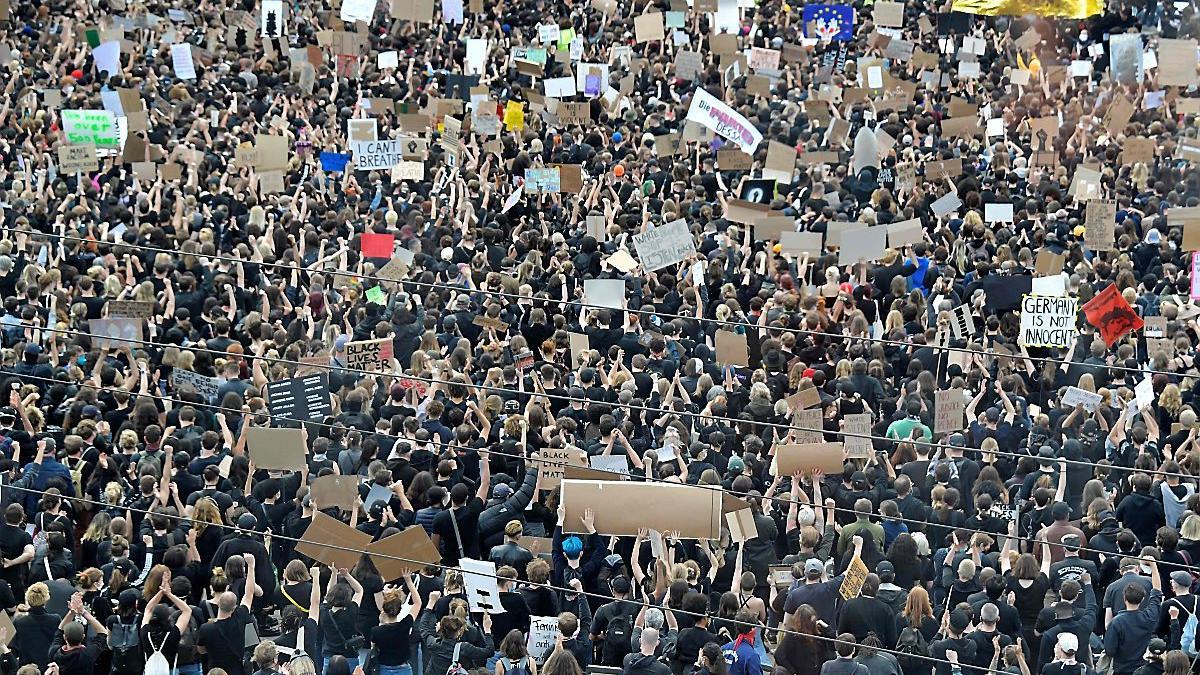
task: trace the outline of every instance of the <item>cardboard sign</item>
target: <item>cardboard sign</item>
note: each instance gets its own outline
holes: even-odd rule
[[[758,537],[759,535],[753,516],[753,511],[749,508],[726,513],[724,515],[730,534],[731,540],[736,543],[742,543]]]
[[[1140,330],[1144,324],[1142,318],[1135,313],[1118,290],[1115,284],[1111,284],[1082,307],[1088,322],[1098,329],[1107,346],[1111,348],[1121,337],[1132,331]]]
[[[871,433],[871,413],[866,413],[845,415],[843,419],[844,423],[842,430],[845,434],[843,438],[846,456],[851,459],[865,459],[870,457],[873,450],[872,441],[869,437]]]
[[[614,309],[623,309],[625,296],[625,281],[621,279],[586,279],[584,283],[584,294],[586,302],[589,306],[603,307]]]
[[[910,220],[901,221],[887,224],[887,246],[894,249],[898,249],[904,246],[917,244],[924,241],[924,232],[922,222],[918,217]]]
[[[749,366],[749,351],[747,337],[744,333],[735,333],[724,329],[720,329],[715,332],[716,361],[722,365]]]
[[[843,443],[804,443],[802,444],[780,444],[775,447],[776,475],[793,475],[796,471],[809,472],[818,470],[830,475],[840,474],[843,468],[844,452]]]
[[[1166,338],[1167,320],[1165,316],[1144,317],[1144,322],[1143,335],[1147,338]]]
[[[119,318],[109,318],[107,319],[93,319],[88,321],[90,331],[93,335],[94,346],[99,348],[118,349],[127,347],[138,348],[144,342],[142,329],[143,323],[142,319]]]
[[[722,149],[717,151],[717,166],[721,171],[742,170],[748,170],[752,168],[752,160],[751,156],[737,149],[730,150],[726,149]]]
[[[316,478],[312,483],[310,489],[310,494],[317,509],[324,509],[334,507],[344,510],[350,510],[355,508],[358,495],[359,478],[356,474],[351,476],[327,475]]]
[[[155,308],[155,302],[151,301],[115,300],[108,300],[106,304],[108,308],[108,316],[111,318],[134,318],[138,319],[149,318],[153,316]]]
[[[307,421],[322,421],[333,413],[329,395],[328,372],[321,372],[311,375],[269,382],[266,387],[269,411],[276,418],[294,422]]]
[[[592,509],[594,513],[594,524],[598,533],[604,535],[633,536],[643,527],[663,531],[678,531],[683,538],[698,539],[719,539],[721,531],[722,499],[719,491],[684,485],[625,481],[597,481],[564,479],[561,486],[561,502],[566,511],[562,530],[568,533],[585,533],[581,519],[586,509]]]
[[[826,440],[823,431],[823,410],[817,407],[815,408],[795,410],[792,418],[795,442],[801,444],[822,443]]]
[[[858,597],[864,582],[870,571],[860,558],[854,557],[845,572],[840,588],[840,595],[844,600],[848,600]]]
[[[361,557],[361,553],[371,542],[372,536],[356,529],[320,511],[315,511],[312,522],[295,548],[297,552],[319,562],[337,569],[352,569]]]
[[[964,416],[966,403],[963,389],[940,390],[935,391],[935,401],[934,432],[939,434],[962,430],[964,426]]]
[[[278,428],[252,427],[247,430],[247,439],[246,443],[249,455],[257,469],[271,469],[289,471],[303,471],[308,469],[307,456],[307,449],[302,431],[298,428]]]
[[[822,234],[818,232],[805,232],[783,231],[778,234],[781,253],[789,255],[798,256],[808,255],[812,257],[819,257],[823,251]]]
[[[553,490],[559,486],[568,466],[584,466],[579,450],[568,448],[544,448],[538,452],[540,456],[536,463],[541,477],[540,482],[540,489],[547,490]]]
[[[1106,251],[1115,249],[1115,220],[1117,208],[1115,200],[1090,200],[1086,204],[1085,235],[1084,241],[1087,248],[1094,251]]]
[[[84,173],[96,171],[100,165],[95,146],[89,145],[59,145],[58,150],[58,157],[59,171],[63,173]]]
[[[391,363],[393,356],[393,345],[391,336],[372,340],[350,342],[346,343],[346,365],[348,369],[372,373],[391,370]]]
[[[1035,260],[1035,271],[1040,276],[1049,276],[1061,274],[1066,260],[1065,254],[1052,252],[1048,249],[1041,249],[1038,254]]]
[[[170,381],[173,388],[177,391],[184,392],[191,391],[201,396],[207,401],[214,401],[219,390],[220,382],[217,378],[203,375],[177,367],[172,369]]]

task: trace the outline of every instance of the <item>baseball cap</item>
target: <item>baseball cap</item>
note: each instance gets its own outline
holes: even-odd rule
[[[492,495],[494,498],[501,499],[506,499],[513,493],[512,489],[507,483],[499,483],[493,488]]]
[[[1178,586],[1185,588],[1189,588],[1192,581],[1191,575],[1187,571],[1177,570],[1170,574],[1171,581]]]
[[[823,573],[825,568],[823,563],[818,558],[810,558],[805,564],[804,570],[806,576],[813,575],[818,575]]]
[[[1078,638],[1074,633],[1068,632],[1063,632],[1058,635],[1057,645],[1060,650],[1065,653],[1073,654],[1078,651]]]
[[[630,592],[631,588],[629,580],[623,575],[618,575],[611,580],[611,587],[614,592],[621,593],[626,593]]]
[[[1167,645],[1165,641],[1157,637],[1150,640],[1147,648],[1147,652],[1152,655],[1163,655],[1167,650]]]
[[[743,460],[738,457],[732,457],[727,464],[727,471],[730,473],[739,473],[743,471],[745,467]]]
[[[1109,510],[1104,510],[1099,513],[1097,517],[1102,524],[1109,521],[1116,521],[1117,519],[1113,511]]]
[[[1058,502],[1051,507],[1051,515],[1056,520],[1064,520],[1068,518],[1070,514],[1070,508],[1066,503]]]
[[[876,574],[881,578],[879,579],[889,581],[894,579],[895,573],[894,565],[890,561],[884,560],[879,563],[876,567]]]

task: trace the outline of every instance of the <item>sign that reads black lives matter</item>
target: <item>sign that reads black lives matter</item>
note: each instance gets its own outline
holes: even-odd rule
[[[1020,321],[1020,344],[1027,347],[1069,347],[1077,335],[1077,324],[1078,302],[1077,298],[1026,294],[1022,298]]]

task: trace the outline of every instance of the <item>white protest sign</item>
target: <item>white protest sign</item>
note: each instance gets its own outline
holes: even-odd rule
[[[496,565],[489,561],[482,561],[466,558],[460,558],[459,563],[463,573],[463,580],[468,594],[469,608],[472,613],[485,613],[496,614],[506,612],[499,600],[499,591],[496,578]]]
[[[340,15],[341,21],[350,22],[360,21],[366,23],[370,23],[372,19],[376,4],[375,0],[343,0],[341,6]]]
[[[221,382],[216,378],[203,375],[176,367],[172,369],[170,381],[175,390],[185,390],[189,388],[209,401],[215,400]]]
[[[531,617],[529,635],[527,646],[530,657],[539,663],[544,662],[554,650],[558,631],[558,619],[555,615],[548,617]]]
[[[261,16],[260,28],[262,37],[275,38],[283,37],[284,32],[283,0],[262,0],[261,5]]]
[[[683,261],[685,257],[696,252],[694,241],[685,221],[681,218],[667,224],[633,236],[634,245],[643,268],[647,271],[652,272]]]
[[[1073,407],[1080,404],[1087,412],[1094,412],[1102,401],[1102,395],[1087,391],[1074,386],[1069,386],[1061,401],[1064,406]]]
[[[111,111],[85,110],[62,110],[62,118],[65,140],[69,143],[76,145],[90,144],[98,148],[116,149],[121,147],[121,138],[118,126],[117,118]]]
[[[354,154],[356,169],[366,170],[389,169],[405,161],[400,140],[372,140],[370,141],[355,141],[351,143],[351,148]]]
[[[1144,410],[1152,404],[1154,400],[1154,396],[1153,383],[1151,377],[1146,377],[1135,386],[1135,402],[1138,411]]]
[[[1046,296],[1027,294],[1022,298],[1019,344],[1024,346],[1059,347],[1068,347],[1077,335],[1077,298]]]
[[[687,119],[698,123],[735,143],[744,152],[751,155],[763,138],[762,134],[743,116],[714,96],[702,89],[697,89],[687,114]]]
[[[187,80],[196,79],[197,75],[195,69],[193,58],[191,45],[186,43],[171,45],[171,54],[174,72],[180,79]]]

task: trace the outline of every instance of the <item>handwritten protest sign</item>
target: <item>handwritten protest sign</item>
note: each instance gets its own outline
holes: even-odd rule
[[[376,140],[352,142],[351,146],[354,156],[356,169],[363,170],[389,169],[403,162],[404,154],[401,145],[401,141],[397,139],[380,141]]]
[[[217,378],[203,375],[177,367],[172,369],[170,381],[173,387],[179,391],[193,391],[209,401],[215,400],[221,382]]]
[[[89,144],[98,148],[113,149],[120,148],[121,144],[116,118],[113,112],[101,110],[62,110],[62,118],[65,138],[68,143],[75,145]]]
[[[687,115],[687,119],[699,123],[735,143],[746,153],[752,154],[763,138],[761,133],[743,116],[714,96],[702,89],[697,89]]]
[[[678,219],[667,224],[633,236],[634,245],[644,269],[650,273],[681,262],[688,256],[694,255],[696,251],[692,235],[684,219]]]
[[[935,391],[935,402],[934,433],[943,433],[961,430],[964,425],[964,413],[966,404],[963,389],[940,390]]]
[[[392,337],[380,338],[381,339],[350,342],[346,342],[346,366],[351,369],[371,372],[386,371],[390,370],[393,353]]]
[[[59,145],[58,153],[59,170],[64,173],[72,173],[91,172],[97,170],[99,163],[95,145]]]
[[[1020,327],[1020,344],[1024,346],[1057,347],[1067,347],[1073,342],[1077,334],[1076,321],[1078,304],[1077,298],[1033,295],[1023,296],[1021,308]]]
[[[1088,412],[1094,412],[1103,400],[1103,398],[1100,394],[1088,391],[1075,386],[1069,386],[1063,396],[1061,402],[1064,406],[1073,407],[1080,405]]]

